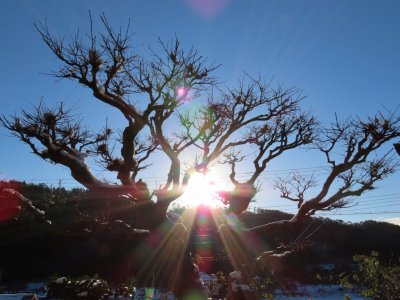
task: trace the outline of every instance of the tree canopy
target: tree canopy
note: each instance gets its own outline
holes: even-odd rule
[[[232,208],[237,214],[246,209],[248,201],[256,194],[255,186],[257,179],[271,161],[286,151],[305,145],[310,145],[324,154],[331,171],[313,197],[306,198],[306,192],[317,184],[315,178],[302,178],[296,175],[277,181],[275,186],[280,190],[283,198],[297,202],[299,208],[298,219],[319,210],[328,210],[346,205],[348,197],[358,195],[373,188],[375,182],[394,172],[397,165],[390,155],[376,153],[381,147],[399,136],[399,117],[389,112],[381,113],[363,120],[357,117],[343,121],[337,118],[330,127],[326,128],[319,124],[316,117],[302,108],[304,97],[298,88],[272,87],[272,83],[246,75],[233,87],[224,88],[213,74],[218,66],[211,64],[193,48],[185,51],[177,38],[167,43],[159,41],[161,51],[149,50],[149,54],[144,57],[135,52],[132,45],[133,35],[128,28],[115,31],[105,17],[101,16],[104,32],[93,33],[92,19],[90,30],[84,34],[78,32],[69,39],[52,34],[45,21],[34,24],[44,42],[59,61],[59,67],[51,73],[57,78],[75,81],[92,92],[94,98],[119,111],[127,124],[118,135],[118,129],[105,126],[101,132],[92,132],[85,127],[80,118],[62,103],[52,108],[40,102],[33,111],[23,111],[22,116],[1,117],[1,123],[22,141],[29,145],[34,154],[46,160],[69,167],[73,178],[90,190],[106,190],[111,193],[128,195],[132,202],[147,201],[154,194],[158,200],[173,201],[181,195],[191,173],[195,171],[206,172],[210,165],[217,163],[229,164],[231,170],[229,177],[235,187],[235,191],[219,194],[229,204],[234,204],[233,198],[247,198],[243,207]],[[141,180],[137,180],[138,174],[149,166],[154,156],[161,153],[167,156],[170,162],[169,174],[165,174],[165,184],[158,190],[148,192],[147,185]],[[94,176],[89,166],[87,157],[95,157],[106,169],[115,173],[121,185],[111,185]],[[252,171],[245,180],[237,180],[237,164],[246,158],[252,163]],[[189,102],[198,101],[200,105],[197,111],[189,111],[184,107]],[[185,151],[193,152],[192,161],[181,162]],[[182,171],[183,162],[187,167]]]
[[[100,16],[104,31],[95,34],[91,19],[89,30],[83,34],[79,31],[68,38],[53,34],[45,22],[38,22],[35,26],[42,39],[57,60],[59,66],[51,73],[54,77],[75,82],[92,93],[94,99],[119,112],[125,123],[124,128],[110,128],[107,123],[100,132],[93,132],[84,125],[81,117],[63,103],[51,107],[41,102],[32,110],[25,110],[20,114],[0,117],[1,124],[29,147],[33,153],[43,159],[69,168],[73,178],[94,194],[95,201],[107,200],[103,207],[112,211],[110,221],[120,220],[136,229],[156,230],[165,219],[170,204],[182,195],[193,172],[205,173],[216,164],[227,164],[230,170],[227,175],[235,188],[231,191],[220,191],[217,196],[228,206],[227,214],[238,215],[245,211],[257,191],[257,180],[271,162],[285,152],[305,146],[324,155],[329,173],[323,178],[305,177],[298,174],[276,180],[275,185],[283,198],[297,203],[298,211],[291,220],[274,222],[248,229],[257,233],[292,225],[318,212],[346,207],[350,197],[358,196],[374,188],[376,183],[397,171],[399,165],[391,144],[400,137],[400,117],[396,112],[384,111],[365,118],[353,117],[342,121],[337,116],[330,125],[322,124],[304,105],[305,97],[300,89],[275,86],[271,82],[245,74],[235,86],[225,87],[214,74],[219,65],[211,64],[193,48],[185,49],[177,38],[165,43],[161,41],[144,56],[137,52],[133,46],[134,37],[129,28],[116,30],[110,25],[105,16]],[[152,191],[139,175],[149,167],[157,155],[163,155],[168,159],[169,169],[163,185]],[[111,184],[95,176],[89,167],[92,162],[100,163],[104,169],[113,172],[119,184]],[[247,161],[247,178],[237,177],[239,165]],[[198,102],[197,110],[187,110],[187,103]]]

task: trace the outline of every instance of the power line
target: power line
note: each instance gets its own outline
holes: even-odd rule
[[[294,242],[297,242],[299,238],[303,236],[308,229],[308,227],[309,229],[314,222],[315,222],[316,218],[313,218],[313,219],[310,223],[301,233],[295,240]]]
[[[325,216],[342,215],[366,215],[383,214],[400,214],[400,211],[381,211],[379,212],[363,212],[357,213],[359,212],[347,213],[337,213],[333,214],[325,213],[321,213],[322,215],[320,216]]]
[[[370,206],[358,208],[358,206],[352,210],[347,210],[347,212],[357,211],[362,210],[374,209],[381,208],[391,207],[400,205],[400,202],[393,204],[382,205],[374,206]]]
[[[321,224],[308,235],[305,237],[304,241],[306,241],[308,239],[316,232],[328,221],[328,218],[325,218],[324,222],[321,223],[323,224]],[[310,226],[316,219],[317,218],[314,218],[312,223],[310,223],[310,224],[304,231],[301,235],[303,235],[303,234]],[[298,238],[294,241],[296,242]],[[337,213],[332,214],[334,215]]]
[[[322,224],[321,224],[313,231],[307,236],[306,236],[304,240],[306,241],[308,239],[316,232],[321,228],[322,228],[323,225],[327,222],[328,218],[326,218]]]
[[[320,166],[313,166],[315,167],[294,168],[283,169],[269,170],[268,173],[261,177],[267,176],[269,175],[267,174],[274,173],[273,175],[275,175],[275,173],[290,173],[295,171],[306,170],[320,170],[324,168],[330,169],[328,168],[330,167]],[[62,180],[69,181],[73,181],[76,179],[70,178],[34,178],[36,179],[31,179],[31,181],[55,181]],[[140,178],[145,179],[155,179],[160,178],[165,180],[166,176],[143,176]],[[253,174],[253,172],[237,172],[237,175],[242,176]],[[216,178],[225,178],[225,176],[216,176]]]
[[[358,198],[359,202],[367,201],[371,201],[372,202],[364,203],[357,203],[356,206],[364,206],[375,205],[381,203],[389,203],[396,202],[398,201],[400,205],[400,198],[397,198],[400,193],[394,193],[392,194],[388,194],[371,196],[367,196],[360,198]],[[274,205],[268,206],[254,206],[257,208],[264,209],[277,208],[281,208],[292,207],[296,205],[295,203],[291,204]],[[380,198],[376,201],[370,200],[364,200],[367,199],[372,199],[375,198]],[[394,195],[392,196],[386,197],[384,196],[389,196],[387,195]]]
[[[319,169],[317,170],[324,169],[330,169],[330,167],[324,166],[311,166],[313,167],[309,167],[293,168],[279,169],[273,170],[269,170],[268,173],[272,173],[289,172],[303,170],[310,170]],[[253,172],[241,172],[241,174],[253,174]]]

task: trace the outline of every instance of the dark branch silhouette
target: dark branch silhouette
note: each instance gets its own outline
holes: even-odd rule
[[[280,190],[282,197],[298,203],[298,211],[290,222],[294,223],[314,214],[318,211],[329,211],[334,209],[343,208],[349,205],[352,197],[361,196],[364,192],[375,189],[375,184],[398,170],[400,165],[392,152],[393,148],[386,150],[383,146],[393,140],[400,137],[400,118],[389,113],[385,114],[378,112],[375,116],[362,120],[358,118],[352,118],[343,122],[337,121],[328,128],[321,127],[314,143],[318,149],[325,156],[328,166],[328,171],[326,176],[321,177],[319,188],[314,177],[308,178],[294,174],[288,179],[280,179],[275,183],[275,187]],[[253,229],[257,231],[269,229],[267,224]],[[308,192],[312,195],[306,196]]]
[[[205,173],[216,164],[227,164],[231,170],[227,176],[234,186],[233,191],[219,191],[217,197],[228,206],[227,214],[237,216],[246,210],[259,189],[257,180],[268,168],[271,161],[290,151],[306,146],[324,156],[327,164],[327,174],[323,177],[306,177],[293,173],[287,178],[278,178],[274,183],[283,198],[297,203],[298,211],[291,220],[279,221],[248,229],[240,229],[246,234],[263,233],[276,230],[285,230],[317,212],[346,207],[353,198],[375,188],[376,183],[398,170],[399,161],[395,159],[391,144],[400,137],[400,117],[390,114],[379,113],[365,120],[353,118],[343,121],[338,120],[327,128],[323,127],[309,111],[302,108],[305,98],[299,89],[279,86],[275,88],[268,82],[246,75],[233,87],[223,87],[212,74],[219,66],[211,64],[194,49],[184,50],[178,38],[166,43],[159,40],[158,47],[150,48],[148,56],[139,56],[132,44],[134,36],[128,28],[115,31],[104,15],[100,17],[104,32],[95,35],[91,19],[89,32],[82,34],[78,32],[69,38],[52,35],[45,21],[34,24],[43,41],[58,61],[58,68],[50,74],[59,79],[68,79],[89,90],[95,100],[119,112],[124,123],[123,128],[111,128],[107,125],[97,133],[85,127],[79,114],[61,103],[52,108],[41,102],[30,111],[23,110],[21,115],[0,116],[1,124],[28,146],[35,155],[45,160],[69,168],[74,179],[92,193],[81,205],[100,207],[101,214],[79,213],[79,218],[93,233],[81,232],[85,237],[94,236],[100,231],[110,238],[140,242],[147,238],[161,247],[150,254],[137,253],[138,261],[147,255],[154,259],[166,248],[172,257],[183,256],[181,262],[174,265],[166,258],[163,262],[171,268],[177,268],[168,286],[179,298],[196,288],[196,269],[181,239],[188,234],[178,217],[167,214],[170,204],[183,194],[193,172]],[[155,155],[161,156],[170,166],[165,174],[155,165],[157,177],[164,176],[163,184],[154,189],[140,176],[155,163]],[[98,178],[92,172],[89,164],[96,160],[104,169],[114,173],[117,185]],[[247,163],[247,178],[238,178],[239,168]],[[220,233],[235,236],[229,224],[221,227]],[[196,110],[188,110],[186,103],[195,101],[199,103]],[[168,228],[164,240],[160,240],[160,228]],[[29,201],[19,194],[15,194],[28,207]],[[245,260],[239,257],[235,265],[240,267]],[[237,244],[245,250],[245,245],[240,240]],[[398,141],[393,147],[400,153]],[[12,194],[12,190],[3,190],[3,194]],[[149,266],[142,272],[153,271]]]

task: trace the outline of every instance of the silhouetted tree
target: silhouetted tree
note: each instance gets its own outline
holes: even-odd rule
[[[110,234],[128,236],[159,235],[161,225],[167,222],[175,233],[164,236],[170,241],[178,242],[179,247],[171,247],[168,242],[160,240],[157,255],[162,255],[163,249],[168,249],[172,260],[165,265],[172,269],[171,261],[179,265],[170,286],[180,296],[196,285],[196,277],[186,275],[195,271],[179,237],[184,235],[184,227],[166,216],[170,204],[183,194],[191,174],[195,172],[206,172],[212,164],[223,163],[230,165],[229,177],[234,187],[233,191],[220,191],[219,196],[228,207],[228,212],[236,216],[245,211],[257,191],[256,181],[272,160],[289,150],[305,145],[313,145],[325,154],[330,170],[320,190],[315,196],[306,198],[306,193],[315,183],[314,179],[293,176],[290,181],[280,181],[275,185],[282,191],[282,197],[298,203],[298,213],[290,220],[275,222],[249,229],[245,232],[262,232],[291,225],[319,211],[345,207],[350,196],[358,196],[374,187],[374,183],[395,172],[397,165],[391,156],[377,152],[380,148],[400,135],[399,117],[394,115],[386,116],[380,113],[366,121],[354,119],[343,122],[337,121],[330,128],[322,128],[313,116],[301,108],[304,97],[299,89],[279,87],[273,89],[269,82],[246,75],[233,88],[223,88],[212,74],[218,66],[212,65],[194,49],[184,50],[178,39],[168,43],[159,41],[159,51],[151,48],[149,56],[143,57],[135,52],[131,44],[133,36],[128,29],[115,31],[102,15],[103,33],[95,34],[91,27],[86,35],[76,34],[68,40],[52,34],[45,22],[35,25],[44,42],[59,61],[59,68],[52,73],[56,78],[72,80],[91,91],[94,98],[119,112],[126,123],[119,136],[116,129],[107,125],[99,132],[90,131],[82,124],[82,120],[62,103],[52,108],[40,102],[33,111],[23,111],[21,115],[1,116],[1,124],[29,146],[33,153],[43,159],[69,168],[72,177],[92,193],[91,201],[97,202],[107,216],[92,218],[88,226],[106,228]],[[149,185],[138,177],[141,172],[149,167],[154,155],[165,155],[170,164],[163,186],[150,191]],[[91,171],[89,158],[93,157],[109,171],[114,172],[120,184],[111,184],[96,177]],[[244,181],[237,178],[237,166],[246,159],[251,160],[252,170]],[[182,171],[184,153],[196,153],[187,168]],[[196,99],[201,105],[197,111],[185,110],[186,103]],[[233,234],[232,239],[244,239],[235,235],[229,227],[221,228],[221,233]],[[246,260],[238,258],[237,267]]]
[[[307,178],[298,174],[293,174],[287,179],[278,179],[275,183],[275,187],[281,191],[281,197],[298,203],[298,213],[288,222],[295,222],[313,214],[318,211],[327,211],[345,207],[351,204],[351,197],[359,196],[367,191],[375,189],[375,183],[398,171],[399,163],[391,149],[385,151],[381,149],[388,142],[399,137],[400,131],[400,118],[389,113],[385,114],[378,112],[375,116],[362,120],[356,117],[343,121],[338,120],[328,128],[320,128],[314,143],[317,149],[323,153],[326,159],[328,173],[321,180],[321,184],[312,176]]]

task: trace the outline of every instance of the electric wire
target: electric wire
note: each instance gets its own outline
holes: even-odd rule
[[[301,237],[303,236],[308,229],[308,227],[309,229],[314,222],[315,222],[316,218],[313,218],[313,219],[310,223],[300,234],[295,240],[294,242],[296,243],[300,238]]]

